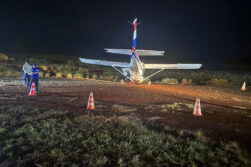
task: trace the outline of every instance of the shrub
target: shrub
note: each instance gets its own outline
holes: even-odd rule
[[[39,76],[40,77],[44,77],[45,73],[42,71],[40,71]]]
[[[45,76],[46,77],[50,77],[50,73],[45,73],[44,77]]]
[[[192,84],[192,80],[191,79],[187,79],[185,78],[183,79],[182,80],[182,84],[185,85],[191,85]]]
[[[95,79],[97,79],[97,75],[96,74],[92,74],[92,78]]]
[[[63,74],[61,73],[56,73],[56,78],[62,78],[63,76]]]
[[[71,59],[67,61],[68,70],[69,68],[71,71],[72,72],[76,72],[78,69],[78,64],[76,60],[73,60]]]
[[[3,65],[0,65],[0,72],[3,73],[8,70],[8,67]]]
[[[66,68],[66,66],[64,65],[56,64],[51,67],[57,72],[63,72]]]
[[[219,86],[228,86],[232,84],[227,80],[225,79],[212,79],[206,82],[208,84]]]
[[[0,76],[4,76],[9,77],[7,76],[12,77],[18,77],[22,76],[22,71],[20,69],[18,70],[12,67],[10,67],[4,64],[1,64],[0,67]]]
[[[43,71],[47,71],[48,70],[48,66],[42,65],[43,66],[39,66]]]
[[[159,82],[157,83],[171,84],[178,84],[178,80],[173,78],[165,78],[163,79]]]
[[[68,73],[66,76],[66,78],[70,78],[68,79],[73,78],[73,75],[70,73]]]
[[[9,60],[9,57],[6,55],[2,53],[0,53],[0,60]]]
[[[76,67],[77,66],[77,62],[71,59],[70,58],[67,62],[67,65],[72,67]]]
[[[110,80],[109,81],[113,80],[113,76],[111,76],[102,75],[101,74],[100,79],[106,80]]]
[[[83,75],[88,74],[88,69],[87,68],[79,67],[78,71],[76,72]]]
[[[197,140],[203,143],[206,143],[208,139],[204,136],[202,131],[200,130],[199,130],[193,134],[195,135],[195,136]]]
[[[164,71],[159,74],[152,77],[151,80],[154,81],[158,81],[162,79],[163,78],[173,78],[179,80],[177,81],[182,83],[182,81],[183,79],[192,80],[193,84],[209,84],[211,79],[218,79],[218,78],[226,80],[231,84],[238,85],[242,84],[245,81],[251,84],[251,77],[250,73],[242,73],[223,71],[204,71],[198,70],[200,71],[188,70],[183,70],[173,71],[169,70],[171,71]],[[149,70],[145,72],[145,76],[147,76],[153,73],[154,71]]]
[[[48,63],[46,59],[44,58],[29,58],[29,62],[32,64],[33,63],[35,63],[39,65],[47,65]]]
[[[18,71],[13,69],[9,69],[5,71],[3,75],[5,76],[14,77],[18,77],[22,76],[22,72],[20,71]]]
[[[77,74],[74,74],[73,78],[77,78],[82,79],[83,77],[83,75],[79,73],[75,73]]]

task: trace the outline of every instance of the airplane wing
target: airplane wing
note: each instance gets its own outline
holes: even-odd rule
[[[149,50],[143,50],[137,49],[136,51],[137,55],[142,56],[163,56],[164,55],[164,51]]]
[[[132,50],[130,49],[106,49],[105,47],[105,51],[108,53],[122,54],[125,55],[131,55],[132,54]]]
[[[144,64],[144,68],[147,69],[197,69],[201,68],[202,64]]]
[[[89,64],[101,65],[106,66],[110,66],[115,67],[113,66],[118,67],[130,67],[130,64],[129,63],[121,62],[108,61],[100,60],[89,59],[79,58],[81,62]]]
[[[164,51],[149,50],[145,50],[137,49],[136,52],[138,56],[162,56],[164,55]],[[130,49],[109,49],[105,48],[105,51],[108,53],[120,54],[127,55],[132,55],[132,50]]]

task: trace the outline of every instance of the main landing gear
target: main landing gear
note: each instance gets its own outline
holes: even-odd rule
[[[124,80],[122,78],[120,82],[123,86],[124,83]]]
[[[151,81],[148,81],[147,84],[149,88],[151,84]]]
[[[121,79],[120,83],[123,85],[125,84],[125,80]],[[133,83],[129,80],[128,83],[130,85]]]

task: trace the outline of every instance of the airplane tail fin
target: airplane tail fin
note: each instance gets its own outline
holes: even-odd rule
[[[136,43],[137,29],[137,18],[135,18],[133,22],[134,29],[133,38],[133,46],[135,50],[136,48]]]
[[[135,65],[135,67],[137,63],[143,71],[143,67],[141,62],[136,52],[136,45],[137,29],[137,18],[135,18],[133,22],[134,29],[133,38],[133,42],[132,51],[130,64],[133,65],[135,63],[136,63]],[[134,60],[135,57],[135,62]]]

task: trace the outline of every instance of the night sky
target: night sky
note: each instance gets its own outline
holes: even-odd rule
[[[246,63],[251,58],[251,5],[250,1],[240,0],[196,1],[150,1],[94,0],[85,1],[83,0],[60,0],[56,1],[38,0],[26,1],[28,0],[4,1],[0,2],[0,52],[6,53],[11,52],[51,53],[64,54],[88,58],[93,58],[110,59],[114,57],[124,59],[124,55],[115,55],[111,56],[105,53],[103,48],[131,48],[132,44],[133,26],[127,23],[137,17],[141,23],[138,27],[137,42],[137,48],[142,49],[149,49],[162,50],[166,51],[164,57],[156,60],[160,60],[164,63],[169,63],[173,61],[182,61],[199,63],[233,61]]]

